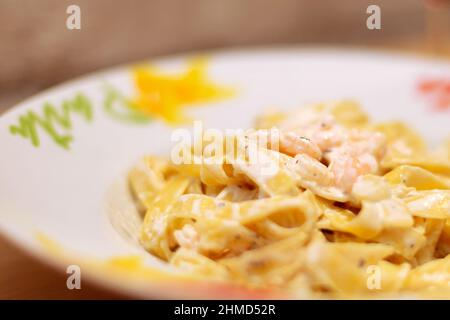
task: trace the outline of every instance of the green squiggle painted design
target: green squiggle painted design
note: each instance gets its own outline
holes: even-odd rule
[[[137,124],[145,124],[151,121],[150,117],[134,109],[131,101],[120,93],[120,92],[113,87],[109,85],[105,85],[105,92],[104,109],[108,115],[115,119],[123,122],[127,122]]]
[[[10,133],[14,135],[19,135],[24,138],[30,140],[33,146],[38,147],[40,146],[40,138],[37,130],[39,126],[51,137],[56,144],[65,149],[69,149],[73,136],[68,133],[59,133],[55,125],[57,125],[65,131],[70,131],[72,128],[71,113],[77,113],[83,117],[86,121],[90,122],[93,118],[92,105],[86,96],[80,93],[76,95],[73,99],[64,101],[59,109],[49,103],[45,103],[43,107],[43,115],[40,115],[33,111],[28,111],[25,115],[21,115],[18,120],[18,124],[12,125],[9,128]]]

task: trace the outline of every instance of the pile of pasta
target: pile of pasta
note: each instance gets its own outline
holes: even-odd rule
[[[400,122],[372,123],[356,102],[340,101],[307,106],[290,113],[274,112],[265,114],[257,119],[255,129],[234,138],[239,159],[231,159],[227,151],[212,161],[203,152],[208,144],[219,142],[204,141],[201,152],[190,149],[198,163],[179,164],[154,156],[145,157],[129,174],[130,187],[140,211],[144,214],[140,237],[141,245],[151,253],[168,262],[178,270],[195,278],[229,282],[248,287],[281,290],[299,298],[386,297],[450,297],[450,142],[430,151],[417,133]],[[260,162],[251,162],[247,151],[252,143],[251,136],[268,136],[272,127],[280,134],[277,147],[269,142],[255,146]]]

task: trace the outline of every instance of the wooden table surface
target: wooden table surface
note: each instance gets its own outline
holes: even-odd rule
[[[68,290],[66,286],[67,275],[65,273],[56,271],[29,256],[19,248],[15,246],[4,237],[0,235],[0,299],[109,299],[126,298],[115,293],[109,292],[103,289],[87,283],[82,283],[82,290]],[[403,51],[419,53],[423,53],[422,47],[413,41],[404,43],[400,45],[397,41],[395,44],[384,44],[382,48],[389,49],[399,49]],[[450,58],[450,50],[442,55]],[[14,97],[11,101],[15,101]]]
[[[82,282],[80,290],[71,290],[67,289],[66,284],[67,274],[54,270],[31,257],[0,235],[0,299],[99,299],[113,299],[126,298],[90,284]]]

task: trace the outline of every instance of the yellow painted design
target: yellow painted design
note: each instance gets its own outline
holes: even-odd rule
[[[35,234],[35,239],[43,248],[49,254],[57,258],[61,265],[69,265],[75,263],[80,266],[81,270],[86,277],[91,279],[95,278],[101,282],[106,283],[117,288],[127,288],[132,291],[143,297],[156,295],[167,296],[182,296],[182,293],[189,289],[191,294],[198,297],[212,296],[218,298],[233,297],[246,299],[279,298],[282,296],[279,292],[267,290],[254,290],[233,284],[220,281],[216,281],[188,272],[178,272],[174,270],[147,265],[143,256],[133,255],[116,256],[105,259],[98,259],[81,256],[69,250],[47,235],[43,232],[37,231]]]
[[[66,261],[71,263],[75,260],[81,266],[86,267],[91,271],[100,271],[104,274],[106,273],[112,275],[117,279],[135,279],[157,281],[193,281],[199,278],[189,274],[185,274],[150,266],[145,263],[143,257],[136,255],[116,256],[103,260],[83,257],[62,247],[58,242],[39,230],[35,235],[36,240],[48,254],[58,257],[62,261]]]
[[[54,255],[61,254],[63,251],[60,245],[54,240],[49,237],[45,234],[41,232],[37,232],[35,237],[38,242],[46,251]]]
[[[141,66],[134,69],[133,75],[137,91],[136,97],[132,100],[132,107],[141,112],[148,115],[161,118],[167,122],[173,124],[186,122],[190,119],[184,113],[184,108],[204,103],[224,99],[232,96],[234,91],[229,88],[223,87],[216,84],[211,81],[206,74],[207,64],[206,60],[202,58],[198,58],[191,61],[188,65],[186,71],[180,74],[169,74],[165,73],[153,66]]]

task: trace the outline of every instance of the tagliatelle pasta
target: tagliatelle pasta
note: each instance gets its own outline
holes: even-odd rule
[[[257,129],[229,136],[231,143],[201,138],[202,148],[198,151],[190,145],[181,148],[189,153],[189,164],[148,156],[130,172],[129,181],[138,208],[144,215],[139,241],[146,250],[195,278],[230,282],[255,288],[277,288],[300,298],[318,298],[437,297],[450,298],[450,147],[448,143],[435,151],[429,151],[419,135],[403,124],[397,122],[373,124],[356,103],[345,101],[308,106],[287,114],[279,112],[264,115],[257,119]]]

